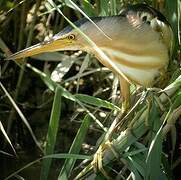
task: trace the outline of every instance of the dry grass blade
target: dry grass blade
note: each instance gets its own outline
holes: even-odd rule
[[[13,146],[11,142],[11,141],[6,133],[6,132],[0,120],[0,129],[4,136],[7,141],[11,147],[15,155],[16,155],[16,151]],[[0,83],[0,85],[1,85],[1,84]]]
[[[29,131],[34,141],[41,151],[43,151],[39,143],[32,130],[28,122],[28,121],[23,114],[15,102],[6,89],[0,81],[0,85],[2,89],[10,101],[17,112],[21,118],[25,125]]]

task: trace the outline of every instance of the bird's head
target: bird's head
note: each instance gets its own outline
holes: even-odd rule
[[[59,51],[72,50],[82,50],[89,51],[90,47],[89,43],[86,39],[80,32],[80,31],[87,35],[91,40],[96,42],[99,43],[99,39],[102,40],[102,38],[106,38],[105,37],[104,33],[99,31],[99,29],[94,25],[100,22],[102,18],[96,17],[98,18],[93,18],[92,20],[95,24],[94,24],[85,18],[81,19],[74,23],[75,25],[79,30],[72,28],[74,27],[69,26],[65,27],[62,31],[55,35],[51,38],[50,39],[32,46],[18,52],[8,57],[7,59],[13,59],[11,60],[23,58],[47,52]]]

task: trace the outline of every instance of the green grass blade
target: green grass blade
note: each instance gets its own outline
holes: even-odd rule
[[[142,180],[142,178],[137,169],[136,170],[136,166],[135,163],[131,157],[129,157],[127,162],[128,164],[128,166],[131,172],[132,179],[138,180]]]
[[[110,0],[110,5],[111,15],[116,15],[117,13],[117,9],[116,8],[117,4],[116,6],[116,0]]]
[[[91,160],[92,158],[93,157],[86,155],[72,154],[62,153],[58,154],[60,153],[56,154],[53,154],[47,155],[40,159],[54,158],[55,159],[77,159],[86,160],[84,159]]]
[[[62,92],[60,88],[58,86],[55,91],[55,93],[53,105],[51,113],[51,115],[48,130],[47,136],[47,140],[45,150],[45,155],[53,154],[56,141],[57,134],[58,132],[59,122],[61,111],[61,100]],[[41,180],[44,180],[48,179],[48,175],[50,168],[52,159],[44,159],[43,162],[41,172]]]
[[[86,135],[90,125],[91,121],[91,117],[88,115],[86,115],[82,122],[81,127],[80,127],[69,151],[70,154],[78,154],[80,151],[81,147]],[[70,174],[73,168],[76,161],[76,159],[66,159],[66,160],[63,166],[58,178],[59,180],[64,179],[68,179],[68,177]]]
[[[128,157],[130,161],[131,161],[133,165],[137,170],[139,173],[140,175],[141,173],[142,177],[144,177],[146,172],[146,164],[144,160],[145,160],[145,158],[143,154],[136,154],[138,155],[130,156]]]
[[[94,6],[87,0],[83,0],[82,3],[83,10],[85,11],[87,15],[91,17],[92,16],[96,16],[96,12]]]
[[[181,16],[180,13],[180,7],[181,5],[180,0],[176,0],[170,1],[171,0],[166,0],[165,5],[166,3],[166,14],[170,23],[171,23],[174,34],[176,46],[175,48],[178,49],[179,47],[180,34],[179,32],[180,24],[179,26],[180,16]]]
[[[80,100],[80,101],[88,104],[93,105],[97,107],[102,107],[113,110],[119,110],[121,109],[117,106],[105,100],[100,99],[95,97],[83,94],[78,94],[74,96]]]
[[[177,79],[163,90],[164,91],[166,92],[167,91],[171,89],[173,89],[181,86],[181,74]]]
[[[109,0],[100,0],[100,16],[104,16],[109,15]]]
[[[150,140],[150,143],[148,153],[146,159],[146,173],[145,178],[146,180],[155,179],[161,179],[163,173],[162,173],[161,169],[162,143],[163,138],[162,137],[161,124],[158,112],[158,108],[154,101],[153,101],[152,105],[152,109],[150,113],[153,124],[152,131],[153,131],[152,136]]]

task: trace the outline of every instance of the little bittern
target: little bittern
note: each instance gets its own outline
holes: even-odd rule
[[[118,74],[120,78],[120,83],[123,102],[123,111],[129,106],[129,85],[132,83],[146,87],[154,86],[155,79],[164,74],[167,68],[169,61],[169,56],[172,45],[173,34],[170,25],[164,16],[159,12],[153,8],[148,6],[145,4],[138,4],[127,7],[119,14],[121,15],[106,17],[92,17],[91,19],[94,23],[94,24],[85,18],[84,18],[74,23],[80,31],[69,26],[64,29],[59,33],[55,35],[49,40],[27,48],[16,53],[6,59],[18,59],[34,55],[45,52],[72,50],[81,50],[89,53],[93,53],[102,64],[106,66],[116,74]],[[87,35],[111,61],[111,63],[103,58],[90,44],[80,32],[81,31]],[[95,27],[95,23],[96,25],[100,28]]]

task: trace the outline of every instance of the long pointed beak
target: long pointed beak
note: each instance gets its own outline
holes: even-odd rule
[[[57,39],[52,38],[52,39],[43,42],[32,46],[18,52],[6,58],[6,60],[12,60],[19,59],[35,55],[46,52],[51,52],[55,51],[68,50],[70,49],[70,42],[66,39],[62,39],[58,38],[60,39],[55,38]]]

